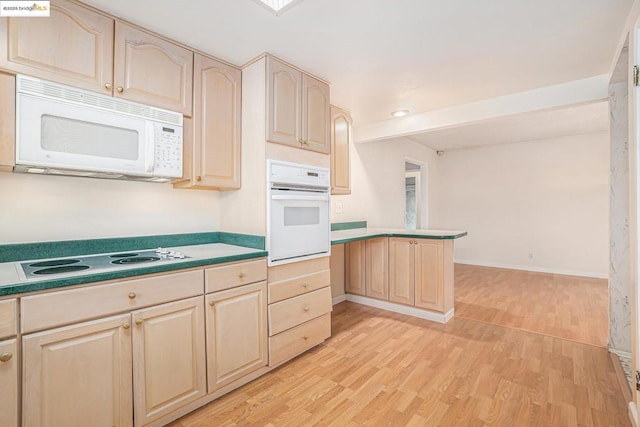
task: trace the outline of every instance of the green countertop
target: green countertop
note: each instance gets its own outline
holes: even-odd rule
[[[467,235],[467,231],[449,230],[410,230],[390,228],[353,228],[351,229],[341,229],[331,232],[331,244],[334,245],[379,237],[398,237],[411,238],[434,239],[442,240],[443,239],[456,239]]]
[[[214,232],[177,235],[149,236],[141,237],[36,243],[0,246],[0,296],[4,296],[90,283],[204,266],[256,258],[266,257],[267,253],[264,249],[264,237]],[[20,262],[99,254],[110,254],[126,251],[155,249],[160,246],[181,252],[189,257],[183,260],[167,262],[159,261],[155,263],[135,266],[129,266],[115,270],[89,270],[41,278],[25,279],[21,272]]]

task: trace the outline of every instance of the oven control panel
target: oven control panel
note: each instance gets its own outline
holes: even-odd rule
[[[329,170],[325,168],[299,164],[269,160],[268,163],[268,181],[271,183],[290,184],[294,184],[326,188],[330,187],[330,179]]]

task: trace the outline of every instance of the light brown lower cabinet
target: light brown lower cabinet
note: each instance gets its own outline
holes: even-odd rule
[[[23,426],[97,426],[132,426],[132,386],[131,315],[125,314],[23,336],[23,389],[22,410]]]
[[[205,329],[203,300],[201,296],[132,312],[133,328],[132,338],[133,344],[133,377],[135,425],[140,426],[162,417],[206,394],[206,360],[204,334]]]
[[[453,307],[453,240],[400,238],[389,238],[390,301],[430,310],[445,313]]]
[[[0,341],[0,426],[18,426],[18,366],[19,362],[17,340],[16,338]]]
[[[203,296],[155,306],[121,315],[23,336],[23,426],[131,426],[134,419],[136,427],[160,418],[206,394],[206,374]]]
[[[387,300],[391,302],[443,313],[448,313],[453,307],[453,283],[454,279],[453,240],[445,239],[433,239],[388,237],[351,242],[345,245],[345,287],[347,293],[362,295],[372,298]],[[364,280],[366,285],[363,293],[361,284]]]
[[[365,283],[365,278],[366,274],[365,269],[366,262],[365,251],[365,240],[347,243],[345,246],[345,290],[347,293],[364,296],[366,292]]]
[[[209,394],[238,379],[267,365],[268,361],[267,347],[268,343],[267,328],[267,285],[265,281],[207,295],[206,300],[207,347],[208,385]]]
[[[373,298],[385,300],[389,300],[388,277],[388,237],[383,237],[366,240],[366,261],[365,270],[366,296]]]
[[[414,305],[415,299],[415,268],[413,239],[397,238],[389,238],[389,300],[392,302],[409,305]]]

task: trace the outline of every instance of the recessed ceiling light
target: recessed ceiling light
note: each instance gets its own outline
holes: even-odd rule
[[[277,15],[280,15],[295,5],[301,2],[303,0],[253,0],[257,3],[263,6],[269,10]]]
[[[411,112],[408,110],[396,110],[391,113],[392,116],[397,117],[402,117],[407,115]]]

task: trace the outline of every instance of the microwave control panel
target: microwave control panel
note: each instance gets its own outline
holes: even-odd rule
[[[155,153],[154,175],[164,177],[182,177],[182,168],[183,162],[182,158],[183,152],[183,130],[182,126],[171,125],[162,123],[155,123],[154,136],[155,145],[154,149]]]

